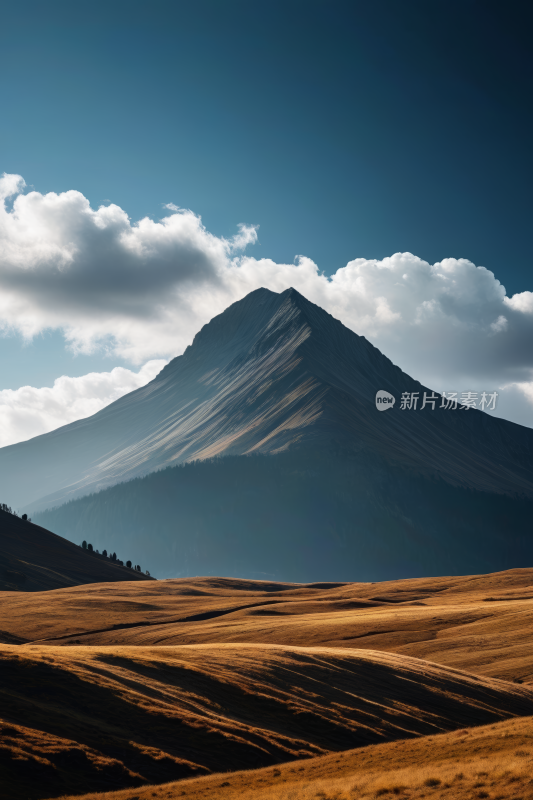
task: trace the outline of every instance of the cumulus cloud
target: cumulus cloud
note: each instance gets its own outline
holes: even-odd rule
[[[279,292],[292,286],[358,333],[364,335],[407,372],[438,391],[501,391],[499,414],[533,426],[533,292],[527,291],[510,297],[492,272],[467,260],[448,258],[433,265],[409,253],[397,253],[381,260],[356,258],[328,278],[311,259],[301,256],[290,265],[244,255],[243,249],[257,240],[257,228],[241,224],[235,236],[228,239],[211,235],[194,212],[167,203],[162,220],[143,219],[134,223],[116,204],[93,209],[80,192],[53,193],[26,192],[22,177],[9,175],[0,180],[0,325],[7,331],[16,330],[28,338],[49,327],[62,330],[71,349],[88,352],[102,346],[137,365],[158,357],[168,358],[180,354],[199,328],[228,305],[261,285]]]
[[[15,329],[29,338],[45,328],[62,328],[73,349],[88,352],[103,341],[111,341],[115,350],[138,364],[156,354],[174,353],[186,345],[194,311],[191,299],[220,284],[225,267],[239,250],[257,239],[255,227],[241,225],[232,240],[214,236],[203,227],[199,217],[190,211],[169,205],[170,214],[157,223],[146,217],[133,225],[122,209],[113,204],[93,210],[85,197],[77,191],[44,194],[34,191],[23,194],[25,184],[21,176],[5,175],[0,180],[0,318],[3,329]],[[14,197],[12,208],[8,209],[5,200]]]
[[[55,381],[53,387],[35,388],[27,385],[16,390],[0,390],[0,448],[50,431],[67,423],[90,416],[123,395],[144,385],[154,378],[167,362],[163,360],[151,360],[136,372],[118,366],[107,373],[92,373],[76,378],[62,376]]]

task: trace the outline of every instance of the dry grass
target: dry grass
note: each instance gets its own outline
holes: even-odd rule
[[[489,575],[397,581],[379,584],[281,584],[213,578],[87,585],[45,592],[0,594],[0,641],[24,643],[0,648],[0,764],[3,790],[9,800],[41,800],[46,797],[116,790],[112,798],[256,798],[266,800],[340,800],[384,797],[531,798],[531,721],[498,722],[508,716],[533,714],[533,633],[533,570],[522,569]],[[470,727],[463,737],[432,734]],[[497,727],[471,728],[491,722]]]
[[[339,800],[412,799],[425,798],[455,800],[474,800],[479,797],[506,800],[526,800],[533,797],[533,718],[525,718],[450,734],[379,745],[261,770],[216,775],[170,784],[99,794],[86,794],[81,797],[66,797],[61,800],[215,800]]]
[[[232,645],[138,648],[49,647],[35,646],[5,646],[0,649],[0,704],[6,725],[0,733],[3,780],[13,798],[45,797],[44,792],[94,790],[182,778],[204,772],[258,767],[385,741],[428,735],[465,726],[533,714],[533,689],[488,678],[480,678],[405,656],[369,651],[253,645]]]
[[[483,576],[404,580],[377,584],[344,584],[335,586],[278,584],[210,578],[143,583],[97,584],[41,593],[10,593],[0,597],[1,626],[7,636],[15,636],[26,641],[47,640],[60,644],[143,646],[235,642],[370,649],[401,653],[473,672],[509,680],[533,681],[533,570],[523,569]]]

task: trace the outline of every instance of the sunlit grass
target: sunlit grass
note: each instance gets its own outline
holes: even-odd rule
[[[371,747],[330,756],[254,771],[215,775],[181,782],[101,794],[90,793],[75,800],[225,800],[391,800],[395,798],[465,800],[528,800],[533,797],[533,717],[463,731],[465,739],[455,733]]]

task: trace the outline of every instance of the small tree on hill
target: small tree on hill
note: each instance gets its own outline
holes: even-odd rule
[[[131,569],[132,565],[131,559],[126,562],[126,566]]]
[[[28,520],[28,517],[26,513],[25,512],[22,516],[22,520]]]
[[[102,552],[102,555],[105,557],[107,557],[107,551],[105,548]]]
[[[88,551],[93,552],[93,545],[90,543],[88,543],[87,547]]]
[[[82,544],[81,545],[82,549],[86,550],[87,548],[87,544],[86,540],[83,540]]]

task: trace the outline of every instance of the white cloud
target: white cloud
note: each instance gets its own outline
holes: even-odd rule
[[[300,256],[293,265],[238,254],[243,248],[257,240],[256,228],[242,225],[231,240],[209,234],[196,214],[167,203],[168,215],[158,222],[145,218],[134,224],[116,204],[94,210],[79,191],[42,194],[33,190],[24,195],[24,181],[18,175],[0,178],[0,198],[12,198],[12,208],[0,202],[0,325],[29,337],[46,328],[62,329],[71,349],[89,352],[101,345],[136,364],[158,357],[168,358],[181,353],[201,326],[233,302],[261,285],[278,292],[292,286],[357,332],[364,335],[407,372],[436,390],[493,391],[503,386],[499,414],[533,426],[533,405],[528,399],[533,382],[533,291],[509,297],[493,273],[464,259],[449,258],[432,265],[409,253],[398,253],[382,260],[356,258],[328,279],[310,259]]]
[[[202,307],[201,291],[219,286],[226,266],[237,251],[257,239],[256,228],[243,225],[231,240],[213,236],[203,226],[200,218],[188,210],[169,206],[172,213],[157,223],[146,217],[133,225],[124,211],[114,204],[92,210],[87,199],[77,191],[44,194],[34,191],[23,194],[24,182],[20,176],[5,175],[0,180],[0,318],[4,330],[16,330],[29,338],[45,328],[61,328],[74,350],[90,351],[101,342],[111,339],[117,352],[138,364],[155,355],[167,355],[183,349],[189,341],[195,314],[192,298]],[[10,211],[6,206],[5,199],[15,197]]]
[[[521,312],[525,314],[533,314],[533,292],[529,291],[524,291],[523,293],[517,294],[510,298],[505,297],[504,302],[513,309]]]
[[[56,380],[53,387],[35,388],[28,385],[15,390],[0,390],[0,447],[15,443],[47,432],[67,423],[90,416],[123,395],[144,385],[154,378],[167,362],[163,360],[153,360],[146,363],[138,373],[118,366],[107,373],[91,373],[84,376],[75,378],[63,376]]]

